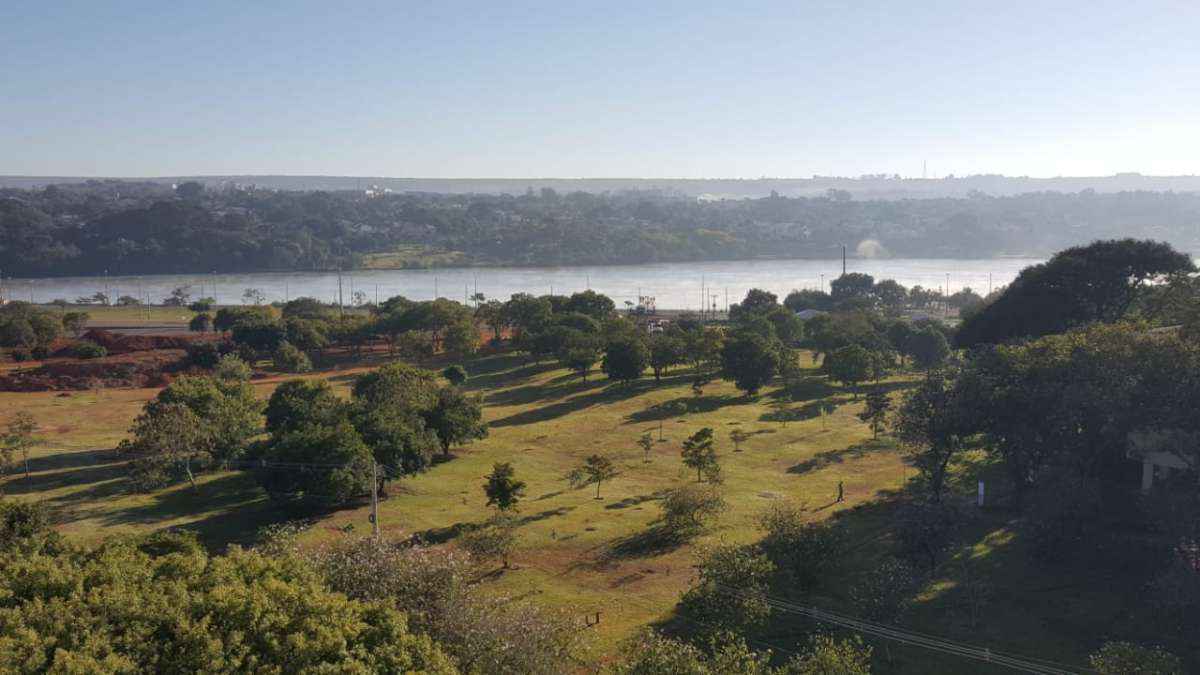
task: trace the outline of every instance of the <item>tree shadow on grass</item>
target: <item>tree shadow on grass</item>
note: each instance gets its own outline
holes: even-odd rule
[[[686,407],[686,413],[703,413],[712,412],[729,405],[745,405],[755,402],[743,396],[725,395],[707,395],[696,397],[680,397],[650,406],[640,411],[634,412],[627,417],[627,424],[632,424],[671,419],[681,416],[683,407]]]
[[[496,427],[513,426],[546,421],[564,416],[592,406],[619,401],[636,395],[644,389],[636,385],[630,386],[619,384],[612,384],[601,389],[593,390],[588,393],[580,394],[559,402],[541,406],[492,421],[489,426]]]
[[[869,452],[891,448],[888,444],[880,441],[867,441],[840,449],[821,452],[806,460],[800,462],[788,468],[787,473],[800,475],[819,470],[834,464],[841,464],[847,460],[861,458]]]
[[[686,543],[686,539],[676,536],[661,524],[651,526],[645,530],[621,537],[610,542],[600,556],[600,564],[619,559],[642,558],[661,556],[672,552],[682,547]]]
[[[618,510],[640,505],[646,502],[653,501],[660,499],[667,493],[664,489],[650,494],[646,494],[628,497],[617,502],[611,503],[604,506],[605,510]]]

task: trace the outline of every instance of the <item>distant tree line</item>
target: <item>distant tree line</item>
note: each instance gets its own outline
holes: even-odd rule
[[[368,196],[360,192],[296,192],[244,189],[207,190],[197,182],[177,186],[113,181],[92,181],[33,190],[0,189],[0,268],[6,275],[43,276],[113,273],[180,273],[351,268],[361,265],[364,255],[412,247],[458,252],[464,262],[524,265],[630,263],[790,256],[820,258],[834,257],[843,245],[872,239],[893,255],[912,257],[985,257],[1001,254],[1043,254],[1091,239],[1117,236],[1133,226],[1180,245],[1195,245],[1200,195],[1185,193],[1033,193],[1014,196],[859,202],[837,192],[817,197],[700,201],[660,192],[560,193],[550,189],[515,195],[450,195],[411,193]]]

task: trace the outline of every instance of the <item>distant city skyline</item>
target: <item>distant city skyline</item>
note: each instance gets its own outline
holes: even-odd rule
[[[992,174],[1029,177],[1200,174],[1200,91],[1192,85],[1200,74],[1200,4],[1165,0],[980,3],[925,0],[908,2],[796,3],[775,1],[714,8],[679,2],[615,2],[589,7],[560,3],[270,3],[44,2],[4,11],[0,43],[4,91],[0,114],[0,175],[104,176],[293,175],[452,178],[797,178],[886,174],[935,177]]]

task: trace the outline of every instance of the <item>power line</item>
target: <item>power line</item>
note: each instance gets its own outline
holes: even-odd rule
[[[958,642],[935,636],[873,622],[815,607],[802,605],[771,596],[765,596],[765,601],[771,608],[808,617],[817,621],[847,628],[866,634],[899,642],[907,645],[984,662],[1001,665],[1025,672],[1041,675],[1073,675],[1077,673],[1092,671],[1044,659],[1024,656],[984,647]],[[745,598],[748,596],[737,589],[719,584],[718,589],[735,597]]]

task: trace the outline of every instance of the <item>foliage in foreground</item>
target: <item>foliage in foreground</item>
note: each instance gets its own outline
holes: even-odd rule
[[[351,599],[326,589],[317,574],[300,561],[235,548],[223,556],[208,556],[194,538],[173,534],[158,534],[139,539],[115,538],[92,550],[62,544],[53,538],[32,537],[0,556],[0,670],[7,672],[195,672],[218,673],[269,672],[453,673],[453,663],[430,638],[410,633],[404,614],[382,603]]]

